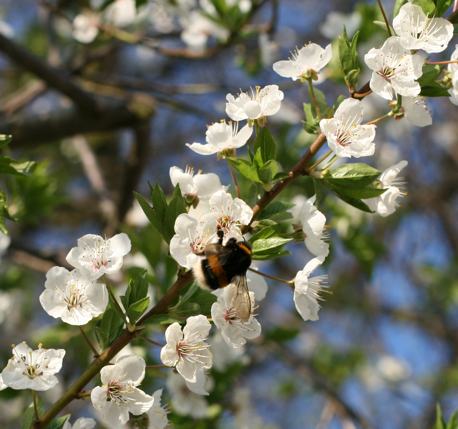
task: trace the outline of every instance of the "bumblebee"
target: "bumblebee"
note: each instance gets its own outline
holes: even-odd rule
[[[218,235],[219,239],[217,243],[208,244],[205,248],[203,254],[204,258],[195,264],[193,271],[194,277],[202,288],[213,290],[225,287],[232,283],[236,285],[236,292],[232,302],[232,306],[236,311],[239,317],[243,321],[247,321],[251,314],[251,300],[247,283],[246,273],[251,263],[251,256],[252,250],[248,243],[244,241],[238,241],[234,238],[230,238],[224,246],[223,241],[224,235],[223,231],[218,230]]]

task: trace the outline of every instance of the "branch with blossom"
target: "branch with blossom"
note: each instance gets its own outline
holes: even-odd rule
[[[46,313],[66,324],[79,326],[82,337],[95,356],[86,369],[44,413],[40,408],[38,393],[58,385],[57,373],[65,363],[65,349],[30,348],[24,341],[12,348],[12,355],[0,376],[0,389],[32,390],[34,414],[30,427],[44,428],[51,424],[66,428],[93,428],[92,419],[79,418],[71,426],[67,417],[57,417],[74,400],[89,396],[98,420],[111,427],[123,427],[143,415],[146,427],[163,428],[168,425],[167,408],[161,404],[162,387],[168,389],[174,413],[199,418],[209,415],[205,398],[213,389],[212,368],[223,364],[216,359],[215,344],[226,347],[225,359],[238,359],[262,336],[263,328],[257,314],[267,286],[259,269],[229,277],[228,268],[217,258],[234,243],[248,255],[251,262],[287,258],[290,244],[303,243],[309,257],[297,266],[288,280],[265,274],[270,281],[290,285],[292,302],[303,321],[317,321],[328,281],[323,269],[333,247],[329,218],[321,193],[329,200],[343,202],[361,211],[385,217],[394,213],[405,195],[400,173],[408,164],[404,159],[382,172],[369,164],[347,160],[373,156],[377,145],[377,125],[383,120],[402,120],[423,128],[433,122],[424,97],[446,96],[457,105],[458,84],[457,48],[444,64],[427,62],[426,54],[443,52],[452,40],[453,26],[448,21],[411,2],[401,5],[391,25],[383,10],[388,36],[379,47],[371,47],[363,58],[372,78],[357,91],[362,65],[357,49],[358,32],[350,39],[345,29],[334,47],[310,43],[294,51],[289,59],[273,63],[273,70],[279,75],[307,88],[308,96],[304,105],[303,129],[308,138],[308,146],[289,168],[281,164],[276,154],[282,144],[272,125],[287,98],[277,83],[225,95],[227,117],[208,125],[204,143],[185,143],[192,153],[228,162],[234,182],[225,185],[218,175],[178,166],[170,167],[170,180],[175,190],[168,196],[159,185],[151,186],[149,199],[137,193],[137,200],[162,245],[161,252],[170,254],[177,280],[165,290],[155,305],[151,305],[148,286],[158,282],[144,270],[128,272],[128,286],[122,296],[117,296],[111,285],[126,265],[135,235],[122,232],[106,238],[93,234],[83,235],[65,257],[72,270],[56,266],[48,270],[39,301]],[[235,24],[244,26],[247,16],[264,2],[214,1],[186,10],[189,15],[181,14],[182,40],[194,48],[203,48],[209,34],[225,43],[233,38]],[[82,43],[92,43],[100,29],[107,31],[107,21],[120,27],[130,24],[118,9],[123,2],[134,8],[131,18],[136,19],[134,3],[123,0],[110,1],[100,15],[85,11],[73,20],[73,36]],[[325,80],[333,59],[338,62],[339,82],[347,88],[331,105],[317,87]],[[72,83],[58,78],[56,88],[70,96],[80,106],[95,112],[93,97]],[[163,365],[147,365],[149,358],[127,348],[133,342],[161,345],[160,358]],[[368,121],[363,100],[370,96],[379,99],[388,111],[380,117]],[[153,393],[145,381],[147,369],[167,371],[168,381]],[[203,266],[223,287],[211,292],[199,289],[204,282],[195,266]],[[246,282],[247,317],[242,317],[236,303],[240,281]],[[292,197],[285,193],[302,178],[308,179],[308,190]],[[226,12],[232,13],[231,32],[215,18]],[[85,394],[82,390],[100,375],[100,383]],[[345,404],[344,412],[356,421],[360,418]],[[9,52],[8,39],[1,35],[0,40]],[[424,2],[442,14],[435,2]],[[161,336],[161,342],[147,338],[152,334]],[[29,58],[19,53],[9,54],[13,57]],[[37,68],[38,75],[48,71]]]

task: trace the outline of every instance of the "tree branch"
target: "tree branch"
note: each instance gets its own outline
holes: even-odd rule
[[[31,53],[15,42],[4,35],[0,33],[0,51],[6,55],[13,61],[28,71],[45,81],[48,86],[55,89],[69,97],[75,104],[79,108],[87,113],[96,114],[100,113],[99,105],[95,97],[88,93],[83,89],[76,85],[66,72],[53,67],[45,62],[37,56]]]

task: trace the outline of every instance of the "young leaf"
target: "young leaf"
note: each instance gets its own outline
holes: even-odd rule
[[[114,308],[112,303],[110,303],[102,317],[97,324],[95,331],[98,341],[103,348],[108,347],[112,342],[120,333],[124,324],[123,320],[116,309]]]
[[[254,147],[255,155],[259,151],[260,156],[263,163],[265,163],[270,160],[275,159],[276,155],[276,144],[272,136],[267,128],[264,127],[259,129],[258,130],[256,138],[254,142]]]
[[[270,238],[260,239],[256,240],[252,245],[253,257],[257,254],[266,253],[271,253],[271,251],[276,250],[284,246],[288,242],[292,241],[292,238],[274,237],[268,237]]]
[[[303,106],[305,118],[304,123],[304,128],[307,133],[312,134],[313,134],[317,133],[319,126],[319,122],[315,117],[313,113],[312,105],[309,103],[304,103]]]
[[[359,32],[355,33],[351,40],[349,39],[345,27],[344,32],[338,39],[338,48],[339,58],[343,73],[346,85],[350,88],[354,88],[357,84],[360,71],[359,61],[357,49],[357,44]]]
[[[332,171],[328,171],[324,178],[327,181],[333,183],[337,183],[350,186],[356,182],[360,185],[364,183],[367,184],[371,183],[380,176],[381,172],[373,167],[363,163],[347,163]]]

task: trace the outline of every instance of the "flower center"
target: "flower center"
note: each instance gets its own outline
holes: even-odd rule
[[[176,347],[176,351],[180,359],[182,359],[195,364],[200,364],[202,365],[206,363],[207,354],[202,352],[206,351],[210,346],[202,341],[192,341],[182,340],[177,343]]]
[[[116,380],[113,380],[108,383],[107,388],[107,402],[123,403],[127,403],[127,399],[123,396],[130,390],[129,386],[128,386]]]
[[[198,237],[196,238],[190,242],[190,247],[193,253],[197,255],[202,255],[204,252],[206,245],[202,237]]]
[[[43,375],[43,371],[40,369],[40,365],[38,364],[32,365],[34,364],[30,365],[27,365],[23,373],[25,375],[31,379],[33,379],[42,375]]]
[[[387,81],[389,81],[395,74],[395,69],[392,67],[388,66],[384,66],[382,69],[377,72],[377,74]]]
[[[238,313],[235,308],[226,308],[224,312],[224,319],[227,323],[232,324],[235,322],[241,321],[240,320]]]
[[[68,311],[74,308],[81,308],[83,305],[87,300],[87,298],[78,287],[75,283],[70,286],[70,291],[68,295],[64,298],[64,302],[66,303]]]

